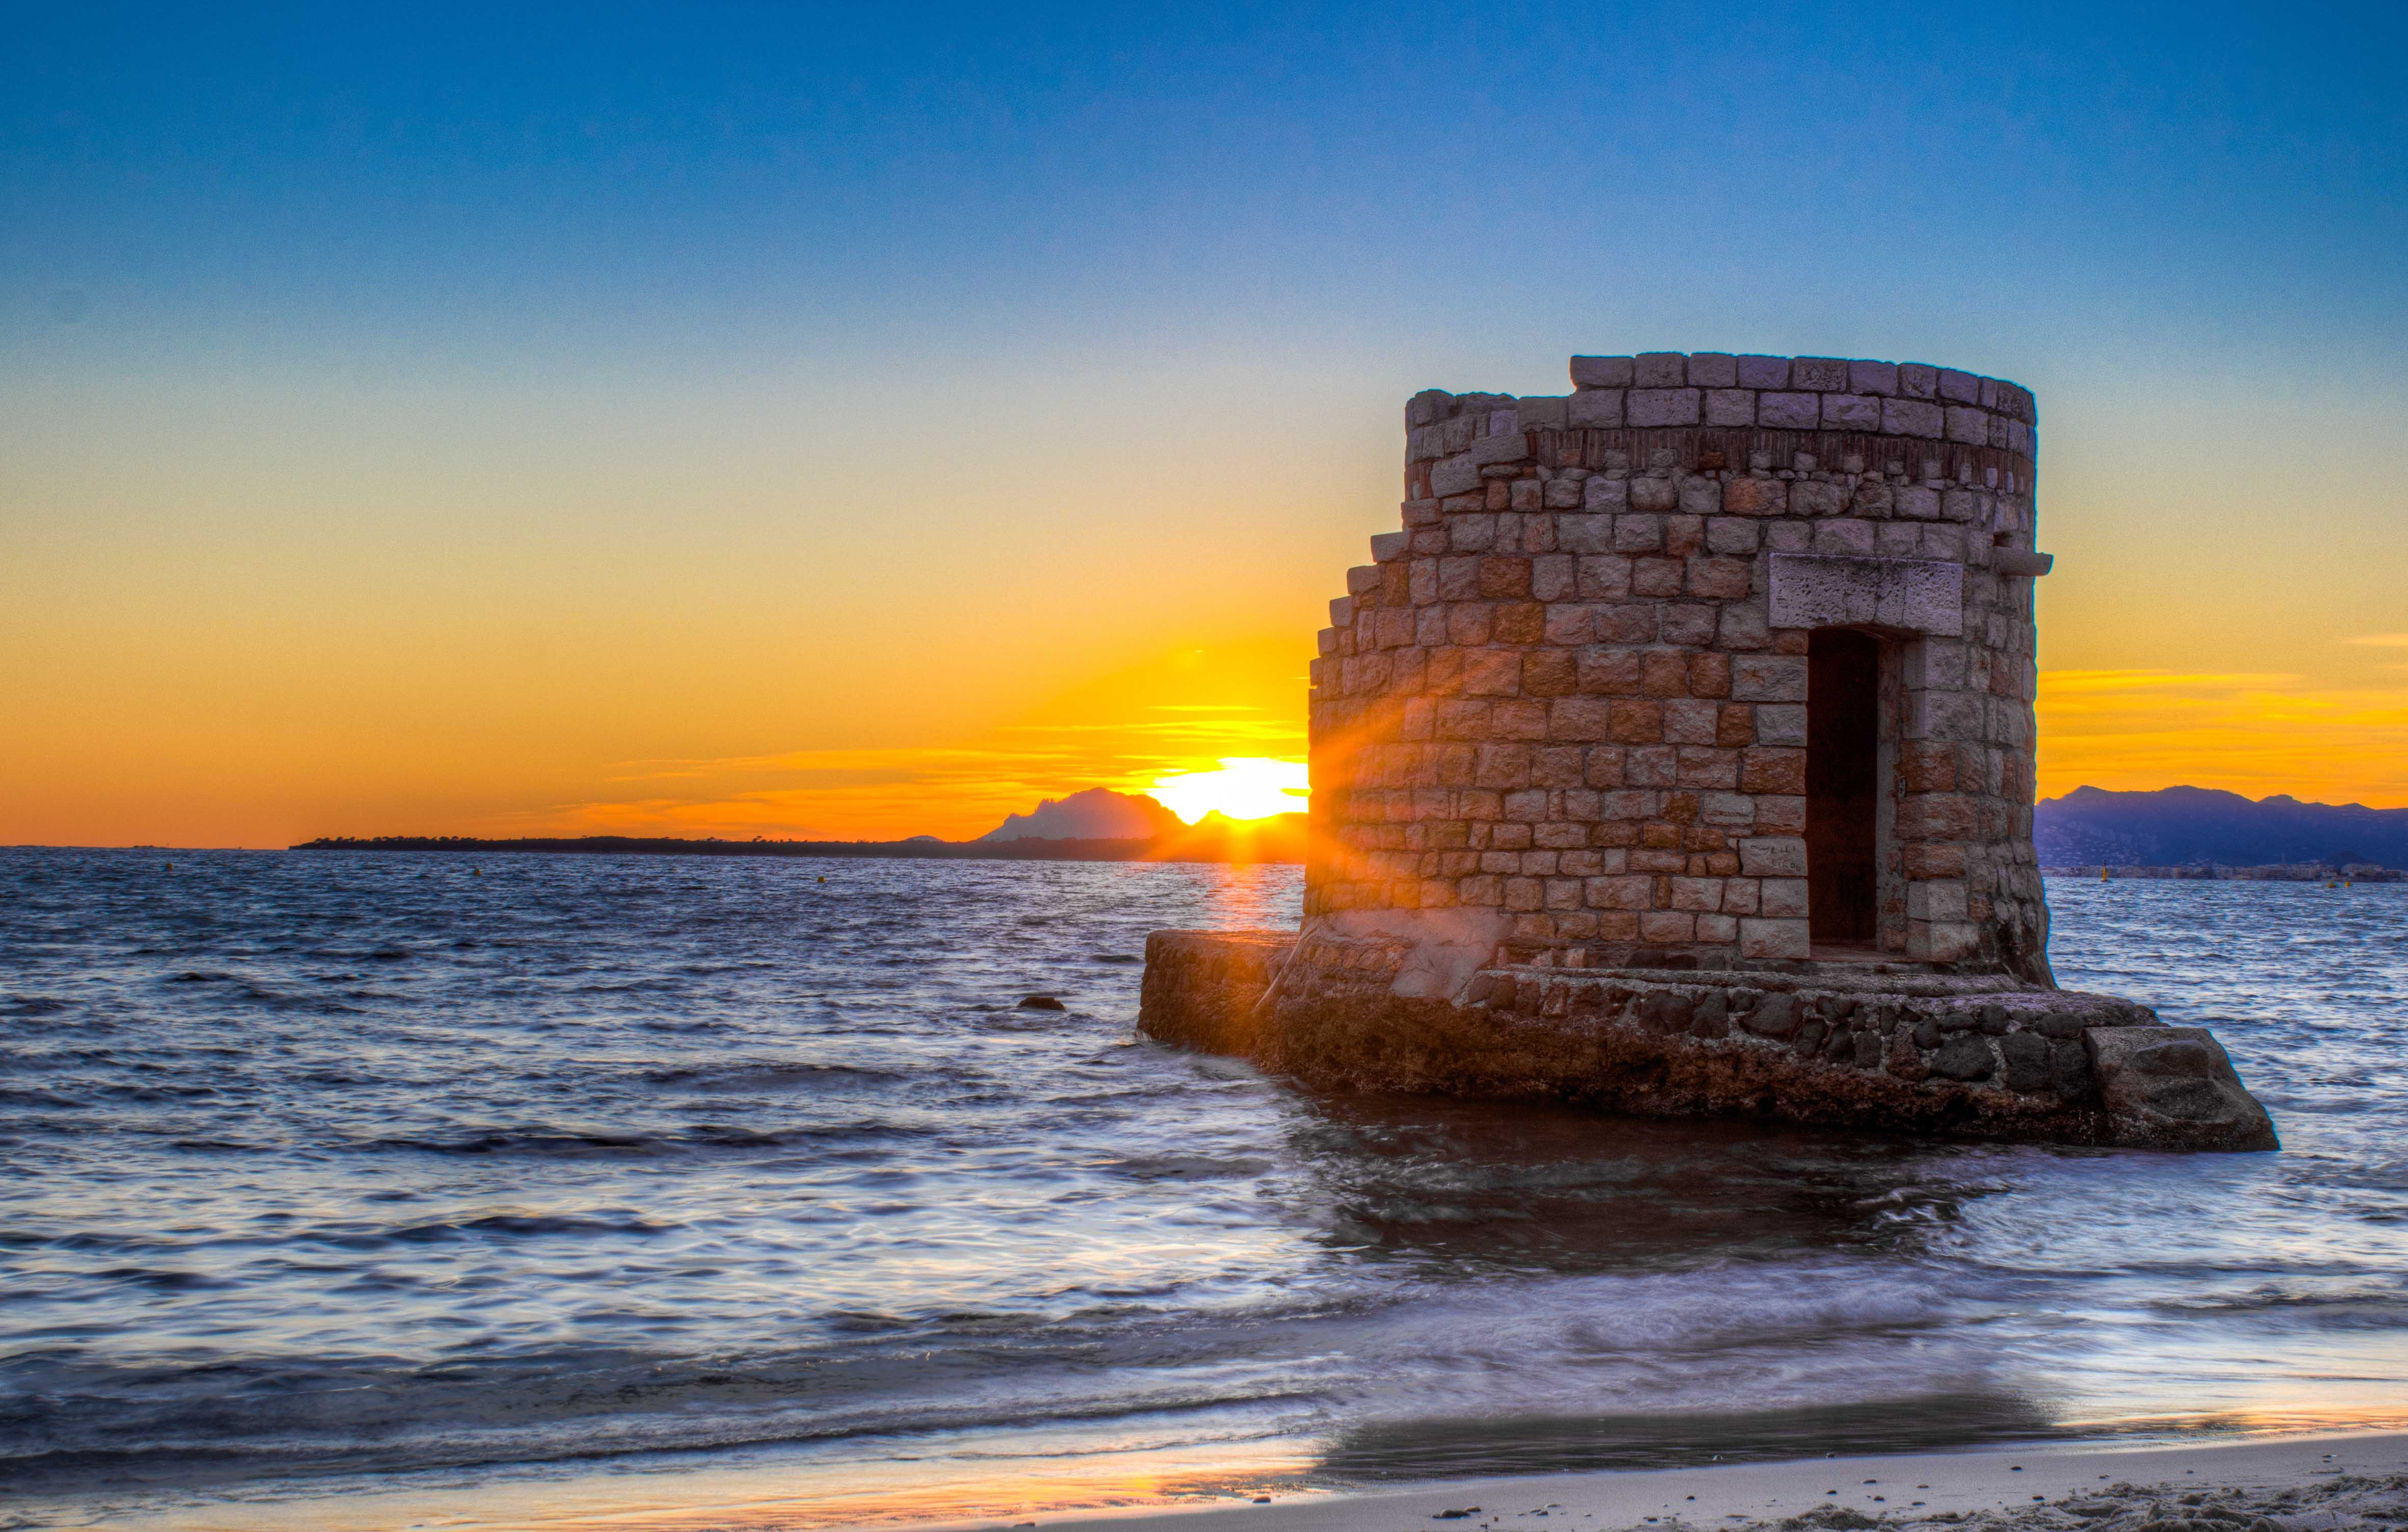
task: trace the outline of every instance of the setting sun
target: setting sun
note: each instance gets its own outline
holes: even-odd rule
[[[1308,769],[1305,762],[1267,758],[1223,757],[1217,769],[1172,773],[1158,778],[1145,791],[1191,825],[1215,810],[1232,820],[1249,820],[1304,810],[1309,793]]]

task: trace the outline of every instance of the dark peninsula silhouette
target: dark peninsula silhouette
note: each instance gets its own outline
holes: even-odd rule
[[[325,837],[300,843],[293,850],[317,852],[437,852],[807,857],[836,858],[1113,862],[1301,863],[1304,853],[1306,815],[1290,814],[1261,821],[1237,822],[1213,814],[1191,827],[1146,838],[1020,838],[953,842],[924,836],[892,841],[833,841],[620,837],[486,838],[464,837]]]

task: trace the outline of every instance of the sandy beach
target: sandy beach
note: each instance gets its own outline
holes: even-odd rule
[[[2408,1433],[2314,1433],[2165,1447],[2069,1443],[1956,1453],[1828,1457],[1656,1470],[1494,1477],[1362,1493],[1273,1492],[1266,1504],[1247,1496],[1160,1502],[1161,1486],[1093,1496],[1105,1503],[940,1521],[914,1514],[909,1505],[803,1493],[771,1462],[736,1469],[601,1476],[445,1492],[385,1492],[196,1506],[126,1517],[41,1516],[2,1524],[14,1527],[105,1525],[142,1532],[364,1532],[439,1527],[448,1532],[1359,1532],[1460,1525],[1464,1532],[1541,1532],[1558,1524],[1619,1532],[1777,1527],[1784,1530],[1971,1525],[2013,1532],[2199,1532],[2238,1527],[2261,1532],[2328,1532],[2408,1525]]]

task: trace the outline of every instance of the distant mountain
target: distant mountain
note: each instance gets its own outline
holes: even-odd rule
[[[1250,863],[1302,863],[1306,858],[1308,815],[1302,812],[1287,813],[1257,820],[1233,821],[1216,811],[1209,813],[1193,827],[1182,826],[1154,842],[1148,859]]]
[[[1062,839],[1149,838],[1179,835],[1187,828],[1177,816],[1153,797],[1097,788],[1077,793],[1059,800],[1044,799],[1031,813],[1009,815],[1000,826],[977,839],[984,843],[1033,838]]]
[[[2174,866],[2208,862],[2234,866],[2321,862],[2334,866],[2368,863],[2408,867],[2408,809],[2376,809],[2355,804],[2329,806],[2277,795],[2255,802],[2234,793],[2178,785],[2153,792],[2113,792],[2084,785],[2059,798],[2042,800],[2035,809],[2034,841],[2043,866],[2131,865]]]

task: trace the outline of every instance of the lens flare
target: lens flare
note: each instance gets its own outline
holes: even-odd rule
[[[1216,769],[1170,773],[1158,777],[1145,791],[1190,825],[1215,810],[1232,820],[1251,820],[1304,810],[1309,792],[1308,768],[1305,762],[1267,758],[1224,757]]]

